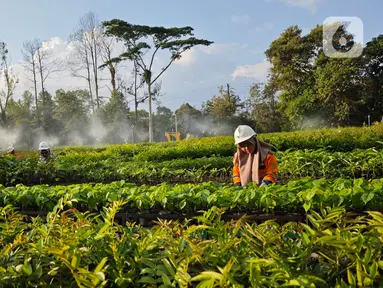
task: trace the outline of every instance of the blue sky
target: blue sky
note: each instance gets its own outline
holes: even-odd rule
[[[284,29],[291,25],[299,25],[306,33],[317,24],[321,24],[328,16],[356,16],[362,19],[364,26],[364,40],[369,40],[383,31],[383,25],[380,15],[383,10],[383,1],[379,0],[253,0],[229,1],[225,0],[185,1],[166,0],[161,1],[149,0],[144,1],[116,0],[103,1],[99,0],[68,0],[64,1],[46,0],[28,0],[10,1],[0,0],[0,24],[1,30],[0,39],[8,44],[13,64],[21,60],[21,44],[36,37],[48,41],[55,38],[53,47],[63,52],[69,35],[73,30],[79,18],[90,10],[97,14],[100,20],[119,18],[132,23],[140,24],[170,26],[192,26],[195,30],[195,36],[216,42],[207,49],[195,49],[186,55],[182,61],[172,66],[162,77],[162,104],[174,109],[187,102],[198,107],[217,92],[217,86],[229,83],[241,97],[245,97],[251,83],[263,80],[267,72],[268,65],[265,61],[263,53],[272,41],[277,38]],[[53,93],[60,85],[66,88],[85,88],[84,84],[61,74],[49,82],[48,89]],[[22,83],[24,78],[22,70],[19,66],[16,70]],[[27,85],[21,84],[17,92],[27,89]],[[166,61],[166,57],[160,59],[161,63]]]

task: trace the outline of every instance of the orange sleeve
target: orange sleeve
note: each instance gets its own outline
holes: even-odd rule
[[[267,180],[273,182],[271,183],[275,183],[276,179],[276,176],[278,171],[278,167],[277,160],[274,154],[268,154],[264,162],[265,166],[265,172],[266,176],[262,179],[265,180]]]
[[[240,183],[241,181],[240,175],[240,171],[238,165],[239,164],[234,162],[233,171],[233,180],[234,184]]]

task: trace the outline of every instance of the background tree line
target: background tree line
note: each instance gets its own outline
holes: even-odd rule
[[[364,125],[369,114],[371,122],[381,121],[383,114],[382,106],[383,34],[372,39],[366,44],[362,57],[345,59],[330,58],[325,55],[322,43],[323,26],[317,26],[306,35],[302,35],[302,30],[297,26],[291,26],[281,33],[279,37],[271,43],[265,54],[272,65],[266,83],[253,83],[249,90],[248,97],[241,99],[229,85],[219,87],[217,93],[198,108],[185,103],[175,111],[161,105],[161,75],[187,50],[197,45],[211,45],[211,41],[194,38],[192,27],[170,28],[135,25],[116,19],[101,23],[91,11],[82,17],[69,38],[73,52],[68,59],[55,59],[50,50],[43,46],[42,41],[35,39],[25,42],[22,49],[24,60],[23,64],[32,88],[21,95],[13,95],[18,82],[18,77],[11,68],[6,43],[0,42],[1,71],[0,112],[4,147],[12,139],[13,144],[32,148],[43,137],[48,137],[55,145],[135,142],[148,141],[165,141],[165,132],[179,130],[183,137],[214,135],[231,135],[238,124],[248,124],[256,127],[258,132],[273,132],[309,128],[355,125]],[[53,95],[45,88],[47,79],[56,73],[66,70],[74,77],[86,80],[87,89],[66,91],[59,89]],[[154,75],[153,64],[158,51],[168,51],[169,62],[158,74]],[[105,98],[100,95],[101,71],[108,71],[110,97]],[[119,71],[127,62],[133,67],[129,78]],[[117,53],[117,42],[125,44],[122,53]],[[152,112],[152,101],[158,101],[157,110]],[[149,111],[139,108],[147,101],[149,105]],[[348,35],[344,30],[337,33]],[[129,104],[135,108],[132,112]]]

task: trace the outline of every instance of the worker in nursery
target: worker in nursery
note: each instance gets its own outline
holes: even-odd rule
[[[57,160],[57,157],[52,153],[49,145],[46,141],[42,141],[39,145],[40,157],[40,163],[49,163],[51,159],[52,160]]]
[[[12,145],[7,148],[7,152],[8,154],[16,157],[20,157],[21,156],[20,154],[15,152],[15,149]]]
[[[250,126],[244,125],[239,125],[235,131],[234,135],[235,143],[237,146],[237,151],[234,155],[233,179],[235,185],[240,186],[246,186],[251,182],[256,182],[260,187],[275,183],[278,170],[277,160],[272,150],[272,146],[269,144],[258,140],[255,131]]]

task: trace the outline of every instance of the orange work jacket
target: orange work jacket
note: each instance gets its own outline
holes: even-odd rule
[[[260,165],[259,169],[259,173],[261,180],[267,180],[273,183],[275,183],[276,179],[276,175],[278,171],[278,167],[277,162],[275,155],[271,152],[269,152],[266,157],[263,163],[261,164]],[[239,183],[237,182],[241,183],[240,172],[240,170],[238,166],[238,163],[235,163],[233,169],[233,180],[234,184]]]

